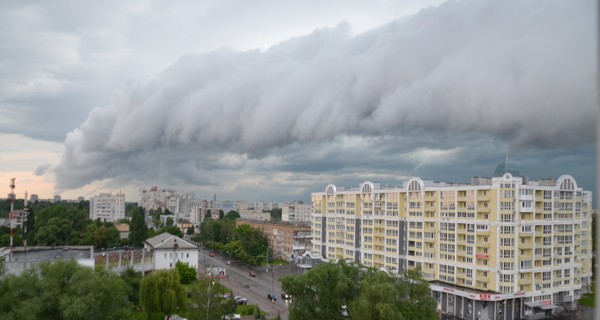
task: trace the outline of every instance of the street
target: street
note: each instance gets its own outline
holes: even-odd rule
[[[275,271],[266,272],[266,268],[250,267],[233,260],[231,265],[227,265],[228,255],[217,254],[214,258],[209,256],[210,250],[206,249],[200,249],[199,256],[199,265],[200,273],[205,275],[207,267],[213,267],[226,268],[227,272],[227,277],[219,280],[222,285],[232,290],[233,296],[242,296],[248,299],[248,305],[257,305],[262,310],[267,312],[269,318],[273,318],[278,315],[283,319],[288,319],[288,314],[287,301],[281,298],[281,284],[278,280],[281,275],[293,273],[294,267],[280,268]],[[277,301],[273,303],[267,298],[268,293],[277,297]],[[256,272],[256,277],[251,277],[249,274],[250,270]]]

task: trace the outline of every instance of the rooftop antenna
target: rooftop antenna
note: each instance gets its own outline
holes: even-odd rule
[[[10,223],[10,258],[12,261],[13,251],[13,232],[14,224],[14,202],[15,196],[14,192],[15,186],[15,182],[16,178],[10,178],[10,182],[9,186],[11,190],[10,197],[11,197],[10,210],[10,217],[9,215]]]

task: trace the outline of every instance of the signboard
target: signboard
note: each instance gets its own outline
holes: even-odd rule
[[[488,254],[478,253],[476,254],[476,258],[481,259],[488,259]]]

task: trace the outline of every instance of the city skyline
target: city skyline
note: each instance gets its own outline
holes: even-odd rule
[[[266,1],[251,5],[239,1],[200,4],[184,2],[169,6],[141,2],[96,4],[93,8],[66,2],[42,4],[2,3],[1,64],[6,71],[0,78],[0,134],[4,147],[0,154],[0,182],[17,177],[15,193],[22,196],[25,191],[47,199],[58,193],[64,198],[90,197],[101,192],[122,190],[128,199],[135,199],[140,186],[158,185],[193,192],[207,198],[280,201],[309,199],[310,193],[326,183],[351,186],[362,180],[398,185],[413,176],[446,182],[468,182],[472,176],[491,176],[509,147],[509,155],[530,179],[557,178],[564,174],[572,175],[584,189],[596,191],[595,9],[592,1],[569,3],[549,1],[541,5],[527,2],[459,1],[411,1],[401,4],[379,1],[364,4],[358,1],[304,2],[302,6]]]

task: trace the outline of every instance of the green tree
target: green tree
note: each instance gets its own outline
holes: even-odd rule
[[[186,316],[191,320],[207,320],[220,319],[223,315],[235,312],[236,305],[231,297],[226,298],[227,289],[212,279],[201,279],[201,280],[194,282],[189,294],[190,298],[190,312]]]
[[[174,219],[171,217],[167,217],[166,222],[166,226],[173,226],[174,222]]]
[[[127,290],[128,300],[134,305],[139,305],[140,301],[139,297],[140,293],[140,289],[142,277],[141,272],[137,272],[131,268],[127,268],[120,276],[123,281],[127,284]]]
[[[272,220],[277,221],[281,221],[282,217],[282,209],[280,208],[274,208],[270,210],[270,215]]]
[[[195,233],[195,229],[193,225],[191,227],[186,230],[186,234],[189,235],[193,235]]]
[[[336,264],[328,263],[321,263],[305,274],[298,276],[287,276],[282,279],[282,286],[283,290],[294,297],[290,306],[289,317],[290,320],[301,319],[343,319],[341,309],[342,305],[348,305],[351,299],[355,296],[357,289],[356,276],[352,274],[358,274],[358,268],[354,267],[350,267],[342,261]]]
[[[234,220],[240,218],[240,216],[238,212],[234,210],[231,210],[225,215],[225,219],[230,220]]]
[[[185,291],[180,282],[179,273],[175,270],[160,270],[152,273],[142,280],[140,290],[140,301],[150,319],[152,313],[157,312],[165,314],[171,314],[183,308],[185,303]]]
[[[31,269],[18,276],[10,276],[0,282],[0,288],[3,293],[0,297],[0,313],[3,319],[120,319],[130,318],[132,306],[127,299],[126,284],[116,275],[100,270],[96,271],[90,268],[81,266],[73,261],[59,261],[51,264],[47,263],[42,264],[36,269]]]
[[[176,270],[178,271],[180,278],[181,283],[184,284],[188,284],[192,282],[197,279],[197,270],[189,265],[188,263],[183,263],[185,262],[178,261],[176,264]]]
[[[400,308],[402,315],[407,319],[433,319],[437,317],[435,306],[436,308],[436,303],[431,294],[428,282],[422,278],[420,267],[407,270],[405,277],[405,281],[401,281],[400,284],[402,287],[403,299]]]
[[[343,319],[341,307],[347,305],[350,318],[369,320],[398,319],[436,319],[435,302],[431,295],[427,281],[423,280],[418,269],[410,269],[403,278],[385,272],[350,264],[341,261],[336,264],[328,263],[320,264],[302,276],[287,276],[282,279],[282,289],[294,297],[291,303],[289,316],[289,320],[310,318],[319,319]]]
[[[136,207],[131,213],[132,221],[130,228],[129,242],[132,247],[143,247],[143,242],[147,239],[148,233],[148,229],[145,222],[145,213],[144,208],[140,207]]]

